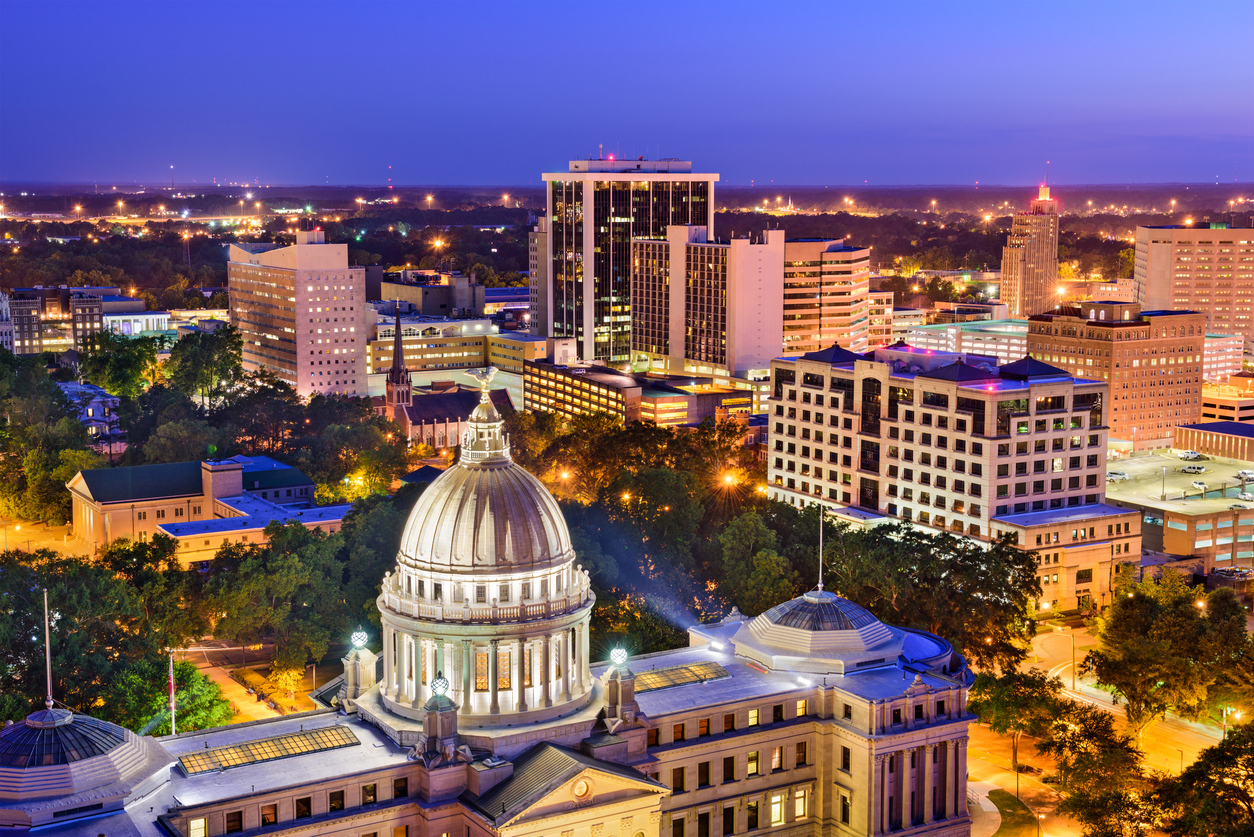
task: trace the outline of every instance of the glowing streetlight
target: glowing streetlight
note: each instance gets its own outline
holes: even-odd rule
[[[616,666],[623,666],[626,662],[628,658],[627,652],[621,648],[616,648],[611,651],[611,661]]]
[[[426,201],[428,205],[428,209],[429,207],[430,209],[433,198],[433,196],[432,195],[427,195],[426,197]]]

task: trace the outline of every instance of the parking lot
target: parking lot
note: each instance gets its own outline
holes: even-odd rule
[[[1243,490],[1241,481],[1237,474],[1238,470],[1254,470],[1254,463],[1250,463],[1210,457],[1197,461],[1183,461],[1175,454],[1156,454],[1109,461],[1107,471],[1123,471],[1129,475],[1129,480],[1108,482],[1106,488],[1108,498],[1140,504],[1167,505],[1178,508],[1187,503],[1191,511],[1201,512],[1222,510],[1235,503],[1243,503],[1254,509],[1254,501],[1242,501],[1235,496]],[[1205,472],[1201,474],[1190,474],[1182,472],[1186,466],[1204,466]],[[1190,485],[1194,480],[1206,483],[1208,488],[1204,496],[1202,491]],[[1250,482],[1245,490],[1254,495],[1254,482]]]

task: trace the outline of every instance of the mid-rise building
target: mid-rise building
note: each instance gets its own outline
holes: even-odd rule
[[[328,394],[363,395],[367,394],[367,347],[375,322],[375,311],[366,300],[364,268],[348,267],[348,244],[326,244],[323,231],[297,231],[295,244],[277,248],[266,245],[229,245],[228,272],[232,325],[239,329],[243,342],[243,360],[246,371],[268,370],[295,388],[299,395]]]
[[[61,352],[82,347],[86,338],[103,330],[103,315],[108,312],[144,310],[143,300],[121,296],[118,287],[102,287],[36,286],[15,289],[9,299],[13,333],[13,350],[16,354],[31,355],[47,351]]]
[[[995,357],[999,363],[1010,363],[1027,355],[1028,321],[1003,319],[999,320],[984,320],[915,326],[908,329],[903,342],[916,348],[965,354],[967,353]]]
[[[1009,306],[1011,317],[1020,318],[1042,313],[1054,307],[1058,300],[1058,255],[1059,223],[1057,202],[1050,197],[1049,186],[1041,186],[1037,198],[1031,202],[1029,210],[1013,215],[1011,231],[1003,251],[1000,290],[1000,299]]]
[[[1069,610],[1108,602],[1114,563],[1140,560],[1140,525],[1138,513],[1106,504],[1106,383],[1082,378],[1029,357],[1001,367],[991,358],[892,346],[861,355],[836,347],[793,360],[773,361],[768,491],[771,498],[797,505],[817,503],[869,524],[894,519],[987,543],[1007,532],[1016,534],[1020,548],[1038,551],[1045,592],[1037,608]]]
[[[108,313],[102,315],[103,330],[130,337],[149,336],[171,332],[170,311],[142,311],[140,312]]]
[[[786,241],[784,246],[783,357],[796,357],[835,344],[854,351],[865,351],[873,345],[886,345],[890,341],[893,325],[892,293],[870,290],[870,248],[848,245],[844,240],[798,239]]]
[[[1223,384],[1204,383],[1202,391],[1201,408],[1201,421],[1221,421],[1254,422],[1254,374],[1242,372],[1229,376]],[[1179,447],[1182,440],[1176,440],[1176,446]]]
[[[1208,332],[1240,335],[1247,342],[1254,338],[1254,229],[1230,229],[1224,224],[1137,227],[1133,281],[1136,301],[1147,309],[1186,309],[1206,312]]]
[[[404,270],[395,280],[387,279],[380,282],[379,298],[384,301],[396,303],[410,311],[424,316],[447,317],[483,317],[485,313],[486,297],[486,287],[477,283],[474,274],[466,275],[459,272],[449,273],[431,270]]]
[[[1245,337],[1238,335],[1206,334],[1204,340],[1203,379],[1207,384],[1224,384],[1233,375],[1240,373],[1243,368]]]
[[[547,218],[541,217],[528,232],[528,284],[529,312],[528,321],[532,333],[542,336],[554,334],[552,320],[550,282],[549,274],[550,262]]]
[[[890,342],[906,341],[911,330],[929,324],[929,317],[931,312],[927,309],[903,307],[894,307],[891,311],[892,323],[891,334],[892,338]]]
[[[15,353],[15,331],[9,295],[0,291],[0,346],[11,353]]]
[[[754,400],[753,392],[718,386],[711,378],[669,375],[648,375],[619,372],[609,367],[583,363],[558,364],[548,361],[529,361],[524,364],[524,409],[552,412],[567,418],[589,413],[606,412],[628,423],[635,421],[652,421],[660,425],[672,426],[701,421],[715,416],[720,408],[732,412],[752,412]]]
[[[783,230],[765,231],[761,237],[733,239],[725,242],[709,240],[705,227],[671,225],[664,240],[636,239],[632,241],[632,309],[631,332],[633,364],[677,374],[692,373],[744,379],[767,377],[770,360],[781,351],[783,299],[780,290],[785,248]]]
[[[1077,375],[1110,383],[1109,427],[1112,440],[1120,442],[1116,446],[1141,451],[1172,446],[1174,427],[1199,421],[1206,315],[1195,311],[1142,311],[1139,304],[1106,301],[1059,307],[1056,312],[1030,317],[1027,349],[1032,356]]]
[[[997,300],[988,302],[961,302],[939,301],[934,303],[929,319],[934,324],[962,323],[969,322],[1004,320],[1009,318],[1009,306]]]
[[[674,161],[617,160],[611,159],[571,160],[568,171],[542,174],[546,184],[547,233],[535,237],[534,244],[546,246],[544,275],[545,287],[538,288],[531,322],[537,323],[537,332],[547,336],[575,338],[580,359],[626,364],[631,355],[631,241],[637,238],[664,239],[670,225],[697,225],[713,232],[715,174],[694,173],[690,162]]]

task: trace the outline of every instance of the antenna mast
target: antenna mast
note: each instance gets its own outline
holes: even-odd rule
[[[825,508],[821,503],[818,504],[819,514],[819,538],[818,567],[819,580],[817,588],[819,592],[823,592],[823,544],[824,526]]]
[[[47,710],[51,711],[53,706],[50,651],[50,640],[48,607],[47,588],[43,588],[44,606],[45,650],[46,673],[47,691],[45,703]]]

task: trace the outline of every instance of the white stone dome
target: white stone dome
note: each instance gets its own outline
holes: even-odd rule
[[[494,569],[510,572],[538,571],[562,566],[573,559],[570,533],[556,500],[541,482],[513,461],[502,432],[503,422],[484,391],[483,399],[469,418],[470,428],[463,439],[460,460],[430,484],[413,507],[401,539],[397,562],[405,569],[422,572],[473,574]]]

